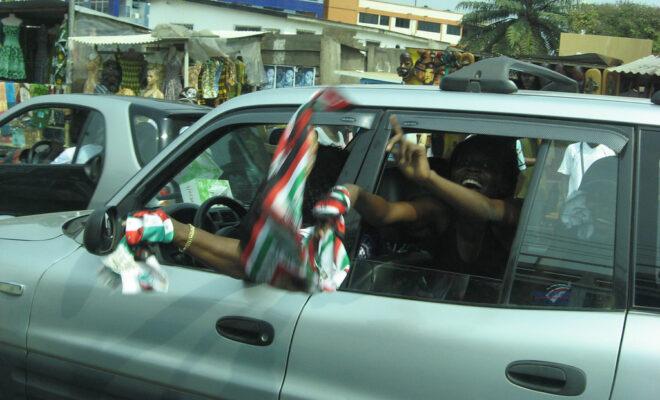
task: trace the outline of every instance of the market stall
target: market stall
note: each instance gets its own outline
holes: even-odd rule
[[[613,75],[619,75],[619,95],[633,97],[642,97],[651,98],[655,92],[660,91],[660,56],[651,55],[620,66],[608,68],[607,71]]]
[[[18,1],[0,2],[0,20],[4,37],[3,44],[0,51],[0,113],[15,104],[37,95],[70,92],[71,88],[68,76],[70,56],[68,45],[69,30],[73,29],[74,35],[86,35],[109,34],[118,35],[149,32],[144,27],[120,20],[114,17],[79,6],[69,8],[67,2],[55,0],[35,0],[31,1]],[[73,19],[68,15],[73,9]]]
[[[230,39],[244,39],[245,35],[227,35],[223,38],[221,33],[207,32],[193,32],[181,26],[165,25],[156,27],[153,32],[147,34],[112,36],[79,36],[71,38],[73,53],[73,65],[72,79],[74,92],[95,93],[108,93],[177,100],[183,96],[197,103],[215,106],[244,92],[246,87],[260,81],[261,75],[253,73],[260,68],[260,47],[251,45],[259,41],[232,43]]]

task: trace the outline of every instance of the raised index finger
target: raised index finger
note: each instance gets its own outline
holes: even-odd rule
[[[386,147],[386,151],[391,151],[394,145],[400,142],[403,138],[404,133],[399,124],[397,119],[395,115],[391,115],[390,118],[390,122],[392,126],[392,129],[395,133],[393,137],[389,140]]]

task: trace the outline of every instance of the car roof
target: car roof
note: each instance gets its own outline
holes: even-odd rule
[[[338,87],[350,101],[357,105],[396,109],[438,110],[545,117],[627,124],[660,125],[660,106],[652,104],[650,100],[611,96],[539,91],[521,91],[511,94],[479,93],[440,91],[438,87],[401,85],[342,85]],[[251,107],[287,105],[297,106],[308,100],[320,87],[301,87],[264,90],[239,96],[224,103],[209,114],[206,118],[212,118],[216,115],[232,110]]]
[[[102,94],[55,94],[53,95],[46,95],[35,97],[30,100],[30,104],[59,103],[65,103],[94,106],[99,103],[132,104],[144,107],[152,108],[167,113],[179,113],[183,112],[206,113],[212,108],[187,103],[157,99],[139,97],[135,96],[104,95]]]

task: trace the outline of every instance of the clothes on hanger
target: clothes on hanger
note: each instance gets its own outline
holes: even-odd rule
[[[3,25],[4,43],[0,50],[0,77],[12,79],[22,80],[26,78],[24,58],[22,50],[19,43],[20,25]]]
[[[182,61],[175,49],[170,51],[164,62],[165,68],[165,76],[163,84],[163,92],[166,100],[177,100],[183,90],[183,86],[181,81]]]
[[[51,60],[51,68],[50,83],[60,85],[64,83],[66,78],[67,46],[68,34],[68,24],[66,16],[58,31],[54,49],[53,57]]]

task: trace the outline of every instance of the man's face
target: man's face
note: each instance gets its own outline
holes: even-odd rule
[[[474,147],[465,150],[455,161],[451,168],[451,180],[463,186],[476,191],[488,197],[494,197],[499,195],[504,185],[503,163],[496,155],[488,154],[487,150]]]

